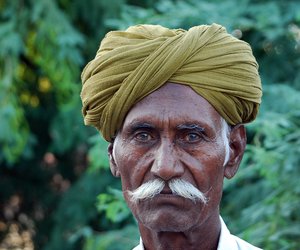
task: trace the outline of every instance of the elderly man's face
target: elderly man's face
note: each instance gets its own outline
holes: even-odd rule
[[[243,153],[245,142],[245,132],[243,127],[232,130],[229,140],[239,142],[233,142],[227,147],[228,162],[224,164],[226,156],[226,143],[222,134],[223,129],[221,117],[207,101],[196,93],[189,87],[177,84],[168,83],[139,102],[130,110],[113,144],[109,147],[111,168],[114,175],[121,177],[125,200],[140,224],[155,231],[186,231],[201,225],[213,215],[218,216],[224,176],[231,178],[236,172]],[[129,191],[134,191],[144,183],[158,179],[167,182],[173,179],[180,179],[191,184],[205,194],[207,199],[207,205],[199,200],[195,201],[172,194],[168,184],[163,189],[160,194],[156,195],[152,198],[142,199],[135,202],[131,199]]]

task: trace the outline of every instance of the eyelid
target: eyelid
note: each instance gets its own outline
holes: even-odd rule
[[[141,131],[136,131],[138,132],[134,133],[134,137],[136,137],[140,135],[144,135],[151,136],[152,137],[150,133],[147,131],[143,131],[145,130]]]
[[[149,128],[139,128],[135,129],[133,132],[132,130],[132,135],[134,136],[138,134],[145,133],[149,134],[149,135],[153,134],[153,129]]]
[[[200,128],[196,127],[198,128],[183,128],[179,129],[179,132],[182,132],[186,134],[191,133],[202,135],[205,135],[206,134],[204,129]]]
[[[205,141],[210,141],[207,135],[205,134],[204,129],[202,130],[196,129],[182,129],[181,132],[182,132],[180,138],[181,141],[185,141],[189,143],[199,143]],[[189,141],[187,138],[190,134],[194,134],[200,137],[193,141]]]
[[[189,136],[192,135],[190,134],[195,135],[199,137],[199,139],[204,139],[204,137],[203,133],[200,133],[196,131],[187,131],[185,134],[185,136]]]

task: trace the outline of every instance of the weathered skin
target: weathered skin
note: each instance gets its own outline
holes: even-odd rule
[[[222,125],[221,117],[213,107],[203,98],[194,92],[190,87],[172,83],[168,83],[139,102],[130,110],[125,119],[122,128],[117,135],[115,140],[109,147],[111,171],[116,176],[121,177],[125,200],[137,219],[141,235],[145,248],[154,250],[165,249],[203,249],[208,250],[217,248],[220,231],[219,208],[222,193],[224,177],[232,178],[236,173],[244,151],[246,142],[246,136],[244,126],[240,125],[231,129],[229,137],[230,150],[228,163],[223,166],[225,155],[225,146],[221,134]],[[206,194],[209,202],[205,205],[200,202],[195,202],[170,194],[169,188],[165,188],[162,193],[152,199],[140,201],[136,204],[131,201],[126,190],[134,190],[144,183],[155,178],[160,178],[167,181],[173,178],[181,178],[189,182]]]

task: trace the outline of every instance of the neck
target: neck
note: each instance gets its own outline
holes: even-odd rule
[[[148,228],[141,224],[139,224],[139,227],[145,250],[167,250],[172,249],[199,250],[203,249],[208,250],[217,250],[221,229],[221,225],[219,215],[216,216],[212,216],[200,225],[194,227],[187,231],[179,232],[170,232],[166,231],[160,232],[154,231]]]

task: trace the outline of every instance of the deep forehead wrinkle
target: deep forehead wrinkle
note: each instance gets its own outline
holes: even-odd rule
[[[158,123],[164,122],[166,121],[174,126],[178,129],[194,129],[198,128],[205,129],[209,127],[208,121],[204,119],[203,118],[202,120],[200,115],[197,120],[193,117],[190,117],[188,114],[182,115],[179,117],[171,113],[170,114],[166,114],[163,109],[163,111],[158,112],[160,116],[162,115],[159,120],[160,121],[156,120],[156,115],[155,113],[149,114],[145,114],[135,118],[126,120],[125,121],[123,125],[126,125],[126,127],[130,127],[135,126],[152,128],[157,127]],[[176,123],[178,124],[173,124]]]

